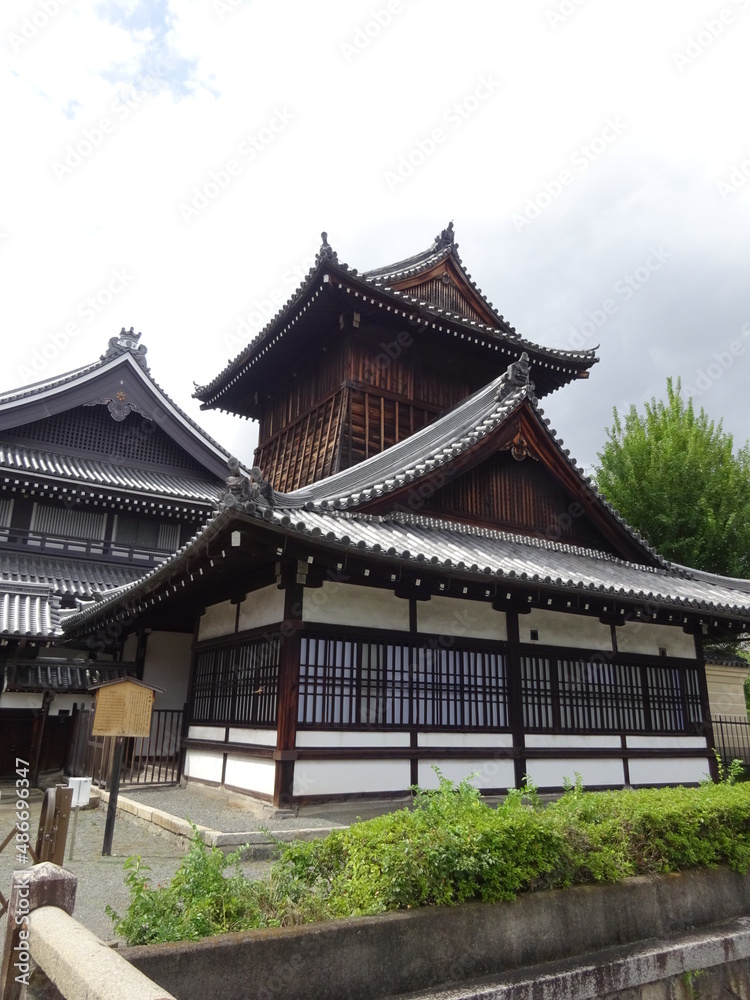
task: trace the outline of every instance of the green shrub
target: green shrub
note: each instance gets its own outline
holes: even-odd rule
[[[533,786],[510,792],[500,807],[490,807],[467,780],[456,786],[440,776],[437,790],[415,790],[414,805],[334,832],[322,840],[282,845],[268,880],[248,882],[237,867],[239,852],[226,858],[216,849],[207,849],[196,832],[189,852],[168,886],[152,888],[139,857],[125,863],[132,898],[124,919],[108,908],[116,929],[131,944],[196,938],[225,931],[294,924],[316,920],[475,900],[492,902],[511,899],[524,892],[583,883],[613,881],[633,875],[725,864],[744,874],[750,867],[750,784],[591,793],[584,792],[578,775],[559,799],[543,808]]]

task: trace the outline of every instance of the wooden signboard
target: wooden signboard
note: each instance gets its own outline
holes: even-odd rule
[[[153,688],[129,679],[125,679],[97,687],[92,736],[109,736],[146,737],[150,735],[152,712],[155,693]]]

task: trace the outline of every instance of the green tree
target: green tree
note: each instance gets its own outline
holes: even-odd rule
[[[691,399],[682,399],[680,380],[667,379],[667,401],[650,400],[642,415],[633,405],[622,420],[615,407],[614,421],[595,471],[597,486],[615,508],[667,559],[702,570],[735,577],[750,578],[750,450],[747,444],[735,453],[732,436],[723,432],[721,421],[716,426],[701,408],[696,414]]]

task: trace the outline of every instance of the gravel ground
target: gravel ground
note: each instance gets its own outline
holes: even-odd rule
[[[124,815],[118,815],[115,825],[111,857],[102,857],[102,851],[106,814],[103,810],[86,809],[79,811],[72,861],[69,857],[73,833],[73,818],[69,828],[64,867],[79,877],[74,917],[104,941],[113,939],[112,923],[105,913],[107,903],[122,915],[127,908],[129,896],[124,880],[123,863],[129,855],[139,854],[151,868],[151,877],[155,883],[169,881],[185,854],[186,842],[182,839]],[[0,796],[0,844],[15,823],[15,798],[12,788],[3,787]],[[0,890],[8,896],[13,870],[24,866],[18,865],[12,842],[0,856]],[[246,861],[240,866],[249,879],[266,877],[270,869],[270,861]],[[42,793],[34,791],[30,802],[31,828],[36,832],[42,803]],[[4,933],[5,916],[0,921],[0,933]]]
[[[319,806],[303,806],[296,810],[278,810],[243,795],[188,782],[186,787],[129,787],[120,793],[129,798],[163,810],[182,819],[187,819],[199,825],[227,833],[249,832],[264,829],[276,832],[298,829],[327,829],[349,825],[358,818],[365,819],[400,807],[408,803],[411,799],[363,801],[357,804],[343,803],[332,803]]]
[[[130,897],[124,881],[123,863],[128,856],[139,854],[151,870],[151,878],[155,884],[169,881],[187,850],[187,841],[151,824],[124,814],[118,815],[115,825],[111,857],[101,856],[107,812],[103,809],[84,809],[79,811],[76,833],[73,841],[73,818],[69,828],[64,867],[79,877],[74,917],[104,941],[113,940],[112,922],[105,913],[107,903],[123,915]],[[407,799],[392,801],[380,800],[301,807],[294,811],[280,811],[239,794],[188,782],[187,787],[162,787],[124,788],[120,795],[165,811],[179,818],[226,833],[237,833],[268,830],[274,833],[298,829],[327,829],[349,825],[353,822],[399,808],[411,801]],[[15,787],[3,784],[0,788],[0,844],[15,823]],[[0,856],[0,891],[8,895],[13,870],[19,867],[11,842]],[[241,868],[248,878],[267,878],[271,861],[242,861]],[[30,798],[31,828],[35,840],[43,797],[43,791],[32,790]],[[4,933],[4,916],[0,921],[0,933]],[[70,860],[71,843],[74,856]]]

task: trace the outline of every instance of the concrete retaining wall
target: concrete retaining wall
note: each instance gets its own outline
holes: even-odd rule
[[[610,886],[589,886],[531,894],[509,903],[433,908],[284,929],[248,932],[199,941],[126,949],[121,954],[146,975],[182,1000],[218,995],[224,1000],[245,1000],[283,996],[285,1000],[368,1000],[480,977],[494,976],[624,946],[632,958],[634,946],[649,939],[662,941],[692,933],[719,933],[714,951],[724,962],[744,962],[750,949],[750,932],[743,921],[721,932],[711,931],[711,925],[750,915],[750,878],[721,868],[715,871],[695,870],[676,875],[632,879]],[[661,970],[659,981],[695,970],[688,951],[682,965],[671,966],[661,957],[652,958],[652,968]],[[595,969],[602,964],[596,957],[589,965]],[[585,995],[605,997],[599,981],[599,992]],[[585,996],[578,991],[553,995]],[[530,991],[513,996],[532,996]]]

